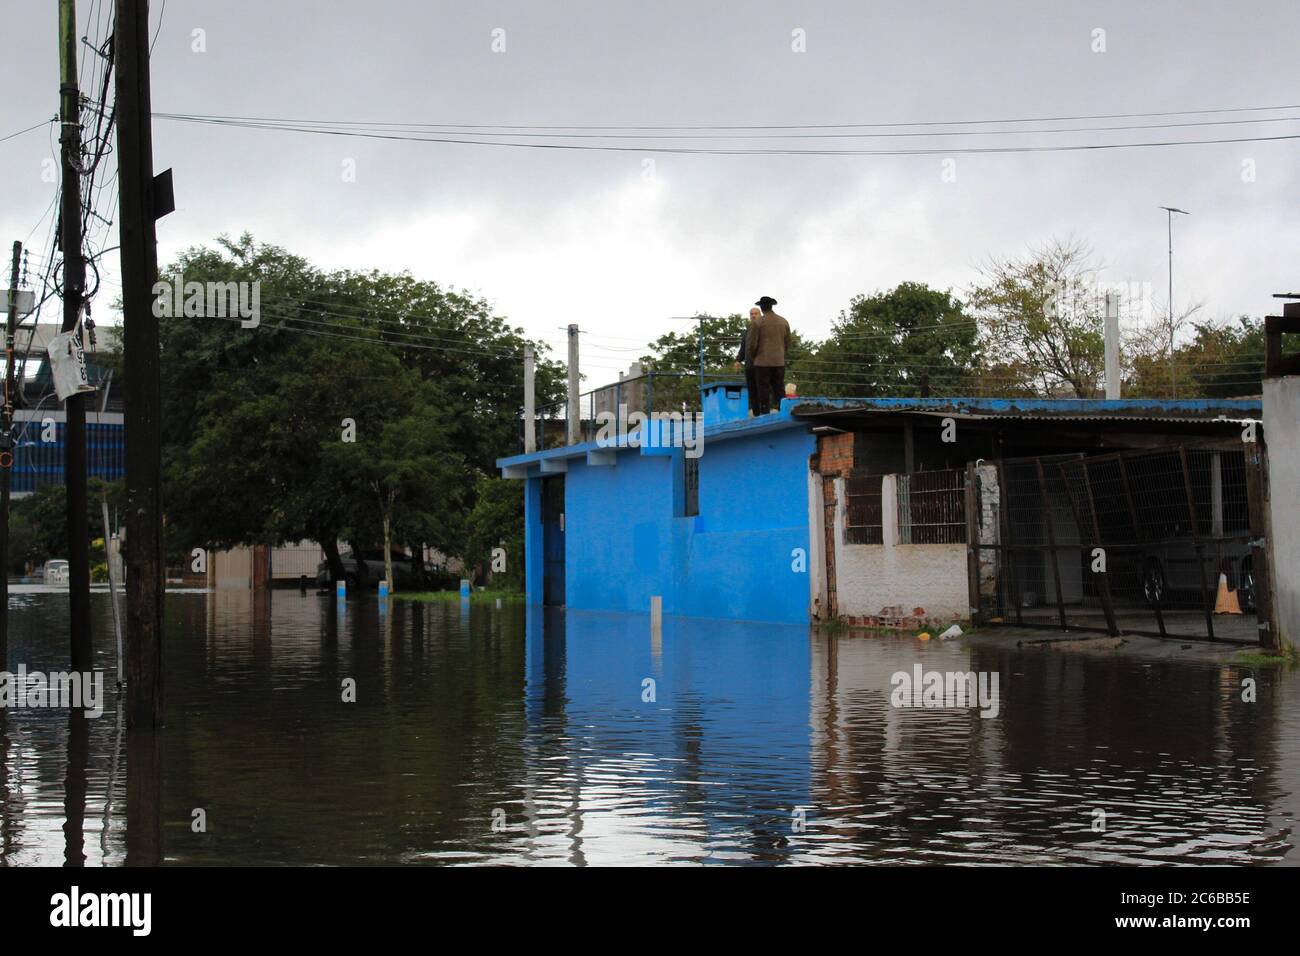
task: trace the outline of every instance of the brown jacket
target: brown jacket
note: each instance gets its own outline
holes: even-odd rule
[[[774,312],[764,312],[757,321],[750,324],[746,341],[746,352],[752,364],[757,367],[777,367],[786,365],[786,355],[790,345],[790,328],[786,319]]]

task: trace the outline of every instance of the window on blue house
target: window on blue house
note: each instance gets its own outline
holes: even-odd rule
[[[682,455],[684,474],[684,516],[695,516],[699,514],[699,458]]]

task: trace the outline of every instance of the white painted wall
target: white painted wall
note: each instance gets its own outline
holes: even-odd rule
[[[909,615],[917,607],[924,608],[924,616],[954,620],[969,618],[966,544],[906,545],[898,543],[897,512],[897,483],[894,475],[886,475],[882,484],[882,535],[884,543],[880,545],[844,544],[845,502],[842,479],[837,480],[836,541],[836,572],[839,614],[855,616],[879,615],[884,607],[899,606]]]
[[[808,479],[809,536],[808,565],[810,593],[809,602],[809,615],[811,620],[821,620],[827,603],[823,525],[822,475],[810,469]]]
[[[1265,379],[1263,391],[1263,429],[1268,455],[1272,566],[1276,614],[1282,641],[1293,645],[1300,644],[1300,375]]]

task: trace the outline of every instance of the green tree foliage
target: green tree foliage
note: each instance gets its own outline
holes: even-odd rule
[[[492,572],[493,586],[521,589],[524,579],[524,515],[523,482],[485,476],[479,480],[474,508],[470,512],[467,523],[468,532],[464,552],[467,565],[471,567],[491,568],[492,550],[499,547],[506,551],[506,567],[504,572]]]
[[[492,468],[494,458],[519,442],[523,333],[492,314],[486,303],[404,275],[319,271],[301,258],[244,237],[186,251],[163,276],[180,271],[186,282],[260,281],[261,323],[253,329],[216,318],[168,318],[161,321],[164,415],[165,499],[172,536],[189,548],[317,539],[330,557],[336,539],[369,549],[382,542],[385,516],[394,541],[418,553],[427,544],[453,554],[461,547],[478,477]],[[563,369],[535,345],[538,355],[539,403],[562,394]]]
[[[1261,394],[1265,352],[1263,322],[1243,316],[1234,323],[1218,326],[1208,323],[1193,323],[1193,338],[1174,350],[1175,382],[1178,396],[1226,398]],[[1130,371],[1124,386],[1124,395],[1131,397],[1156,397],[1168,395],[1170,390],[1168,349],[1162,339],[1151,340],[1148,348],[1139,350],[1129,356]]]
[[[818,347],[807,368],[808,381],[800,390],[805,394],[836,396],[890,396],[951,395],[965,393],[975,379],[978,349],[975,323],[964,313],[962,304],[948,292],[934,290],[921,283],[905,282],[887,292],[855,296],[833,325],[831,336]]]
[[[1010,376],[1003,386],[1006,390],[1029,389],[1048,396],[1068,392],[1079,398],[1095,397],[1104,371],[1104,298],[1095,291],[1097,270],[1088,248],[1076,240],[1053,240],[1020,258],[992,259],[986,264],[980,281],[968,292],[968,306],[983,323],[985,353],[998,357],[1001,371]]]
[[[6,564],[11,573],[22,574],[30,567],[34,568],[53,558],[67,558],[69,549],[67,533],[66,490],[63,485],[44,485],[31,494],[11,500],[9,547]],[[122,481],[110,483],[93,477],[87,481],[87,515],[92,543],[92,563],[104,560],[103,537],[102,501],[108,500],[110,515],[120,513],[124,497],[124,485]]]
[[[748,324],[748,315],[734,313],[725,317],[698,314],[694,326],[683,332],[670,332],[649,343],[651,352],[641,357],[642,367],[657,373],[654,385],[654,405],[657,410],[679,409],[684,402],[688,409],[699,409],[700,359],[702,347],[706,382],[717,379],[743,380],[743,369],[734,368],[742,336]],[[797,381],[805,371],[813,354],[812,349],[792,324],[791,345],[787,360],[787,381]]]

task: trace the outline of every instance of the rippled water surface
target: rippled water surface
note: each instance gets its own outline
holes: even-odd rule
[[[332,599],[289,591],[258,600],[246,592],[172,593],[167,597],[167,728],[153,741],[123,740],[112,699],[112,625],[107,595],[93,594],[98,665],[108,674],[109,709],[99,720],[80,721],[59,709],[0,711],[0,864],[123,863],[129,857],[195,864],[501,863],[592,864],[637,863],[1296,863],[1295,823],[1300,796],[1300,674],[1270,669],[1084,656],[1039,648],[1000,649],[900,638],[824,635],[796,627],[668,619],[654,638],[647,618],[482,605],[349,602],[341,613]],[[890,706],[891,675],[920,663],[927,670],[997,672],[1001,712],[989,720],[972,710],[900,709]],[[31,592],[12,595],[9,670],[66,669],[66,593]],[[1258,679],[1258,701],[1241,701],[1241,680]],[[348,679],[355,681],[356,703],[341,699]]]

